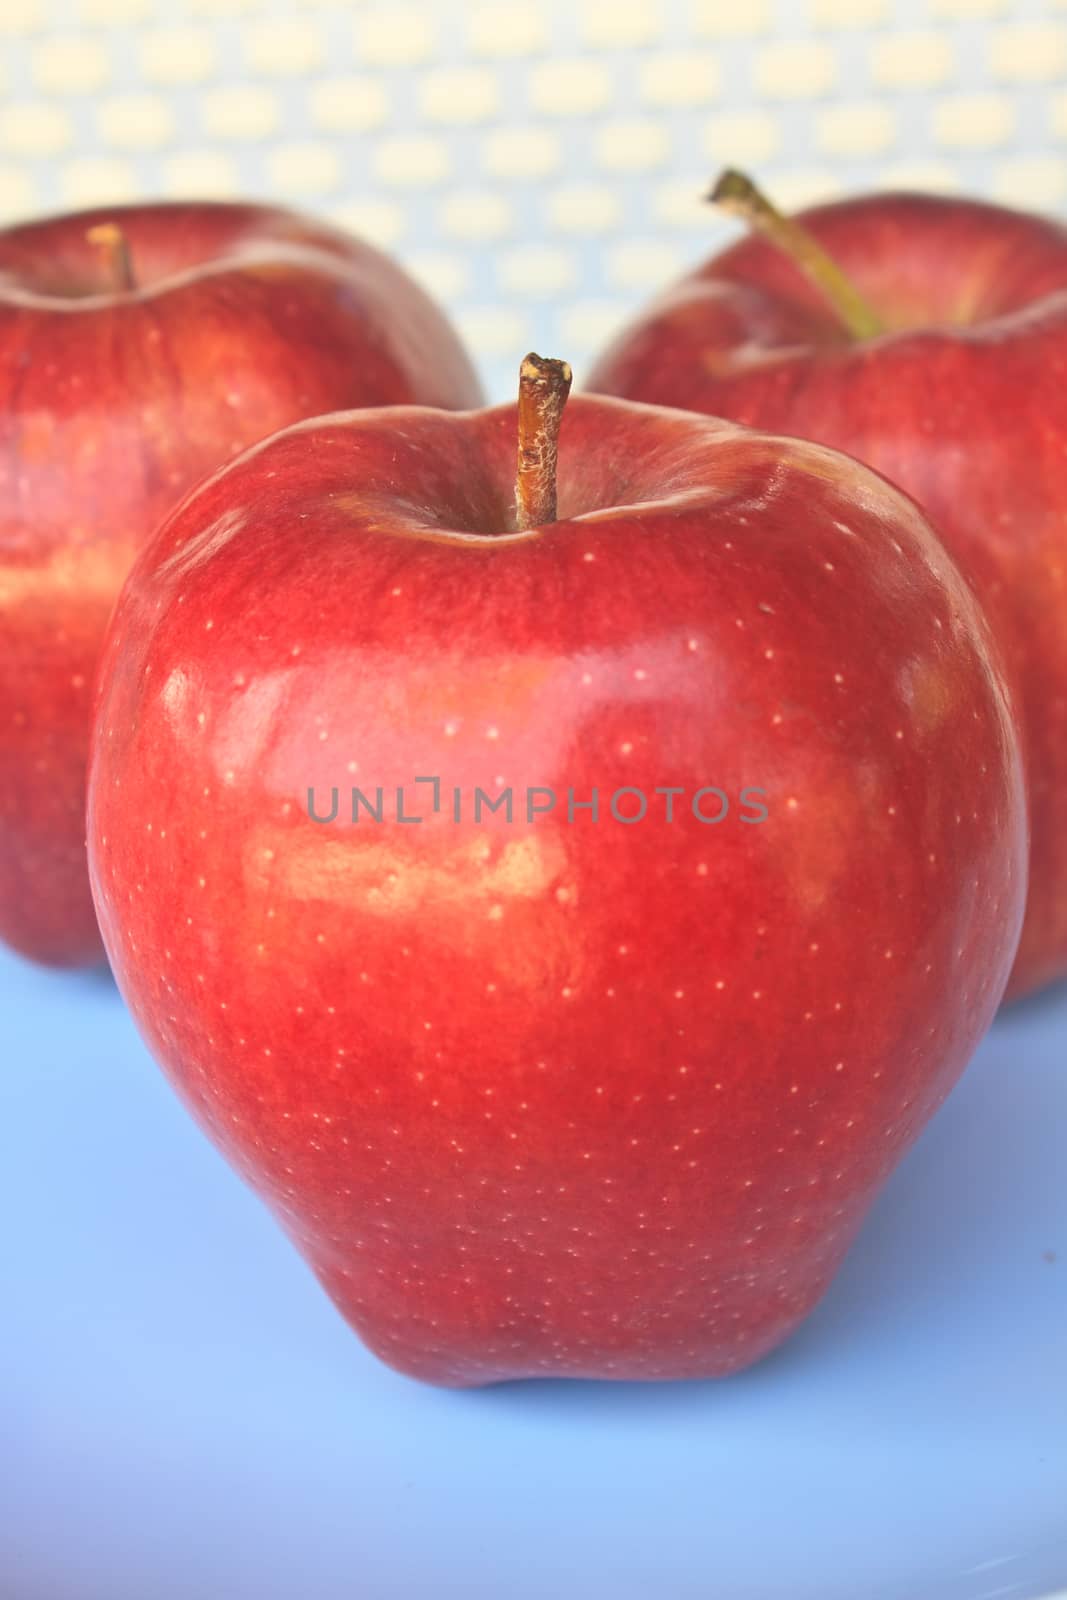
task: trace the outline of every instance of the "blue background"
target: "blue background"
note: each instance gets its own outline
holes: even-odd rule
[[[725,1382],[642,1385],[534,1382],[465,1393],[436,1391],[390,1372],[361,1348],[269,1217],[193,1126],[147,1055],[107,975],[45,973],[0,956],[0,1187],[4,1313],[0,1329],[0,1592],[5,1600],[370,1600],[380,1597],[722,1600],[956,1600],[1044,1594],[1067,1582],[1067,991],[1039,997],[999,1019],[962,1084],[889,1185],[827,1300],[793,1342],[754,1370]]]

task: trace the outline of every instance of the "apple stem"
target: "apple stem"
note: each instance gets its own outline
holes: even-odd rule
[[[88,229],[86,235],[87,241],[101,252],[106,268],[111,278],[113,290],[118,293],[133,291],[136,287],[129,242],[122,228],[112,222],[95,225]]]
[[[753,229],[765,235],[771,243],[788,256],[822,294],[851,336],[856,339],[873,338],[884,331],[881,320],[847,275],[804,226],[780,212],[749,177],[734,169],[725,169],[706,198],[725,211],[742,219]]]
[[[516,504],[519,531],[524,531],[555,521],[557,512],[557,475],[558,441],[562,414],[571,388],[572,374],[570,366],[564,361],[541,357],[531,352],[521,363],[519,379],[518,415],[518,461],[516,487]]]

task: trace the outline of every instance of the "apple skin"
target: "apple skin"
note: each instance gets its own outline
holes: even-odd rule
[[[318,419],[278,434],[194,491],[139,558],[112,619],[99,680],[89,787],[89,865],[101,929],[119,986],[148,1045],[202,1127],[272,1209],[353,1327],[382,1359],[412,1376],[455,1387],[534,1375],[654,1379],[729,1374],[786,1338],[822,1295],[880,1185],[961,1072],[998,1005],[1021,927],[1027,841],[1021,762],[1009,699],[978,602],[912,502],[857,462],[680,412],[578,396],[562,419],[558,521],[522,535],[514,530],[515,407],[452,416],[416,408]],[[767,820],[703,825],[682,804],[669,825],[654,786],[765,788]],[[561,804],[544,816],[471,815],[474,785],[497,797],[504,787],[554,786]],[[347,786],[405,788],[404,810],[422,823],[350,821]],[[610,795],[640,785],[655,805],[642,824],[620,825],[606,813]],[[309,818],[309,785],[324,816],[331,786],[343,797],[335,823]],[[564,811],[598,787],[605,814]],[[437,815],[416,776],[441,778]]]
[[[249,204],[159,204],[80,213],[0,231],[0,937],[26,956],[55,965],[82,965],[103,957],[88,887],[84,842],[85,769],[91,684],[107,618],[134,554],[189,486],[256,440],[304,416],[344,407],[406,402],[462,408],[480,403],[479,383],[446,319],[402,270],[370,246],[287,211]],[[117,222],[128,240],[139,291],[115,294],[100,252],[85,235],[98,222]]]
[[[1038,216],[975,201],[890,192],[804,210],[799,217],[881,314],[888,332],[870,341],[850,342],[817,292],[788,260],[765,240],[749,237],[713,258],[660,298],[618,337],[595,364],[587,386],[594,391],[726,416],[762,428],[817,440],[864,460],[916,497],[977,589],[1000,642],[1022,723],[1028,774],[1032,848],[1027,914],[1008,997],[1018,997],[1067,973],[1067,228]]]

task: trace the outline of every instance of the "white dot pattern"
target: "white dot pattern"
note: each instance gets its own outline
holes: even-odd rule
[[[448,305],[472,342],[496,399],[511,394],[516,358],[533,343],[565,354],[581,373],[600,341],[668,276],[720,245],[734,230],[700,200],[723,164],[750,166],[785,206],[892,184],[966,191],[1053,211],[1067,203],[1067,7],[1044,0],[723,0],[472,0],[461,6],[441,0],[304,0],[4,0],[0,8],[0,223],[55,209],[147,197],[264,196],[314,209],[397,252]]]

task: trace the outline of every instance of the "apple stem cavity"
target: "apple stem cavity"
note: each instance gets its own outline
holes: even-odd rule
[[[881,320],[847,275],[805,227],[779,211],[748,176],[734,169],[725,169],[706,198],[726,212],[739,217],[790,258],[820,292],[853,338],[859,340],[875,337],[884,331]]]
[[[518,407],[518,460],[516,486],[517,527],[522,532],[555,521],[557,513],[557,476],[558,442],[562,414],[571,388],[572,370],[565,361],[541,357],[531,352],[523,360],[520,367]]]
[[[135,290],[136,286],[129,243],[126,234],[116,223],[109,222],[96,225],[88,229],[86,235],[87,241],[100,252],[111,281],[111,289],[118,294]]]

